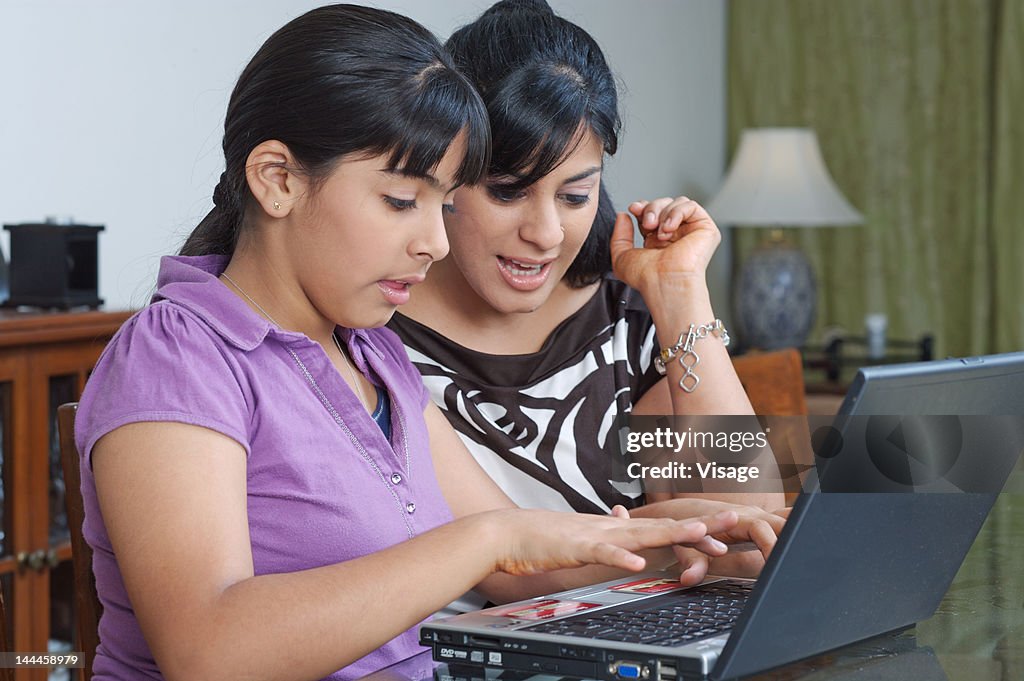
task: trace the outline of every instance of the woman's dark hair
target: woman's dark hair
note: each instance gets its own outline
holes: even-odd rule
[[[330,173],[340,158],[348,154],[389,156],[389,169],[424,175],[437,167],[454,138],[465,129],[467,147],[455,180],[461,184],[476,184],[485,174],[490,145],[486,110],[472,85],[456,68],[433,34],[406,16],[373,8],[340,4],[317,8],[296,18],[273,34],[262,46],[243,71],[231,95],[226,116],[223,143],[226,168],[214,192],[214,208],[191,234],[180,251],[184,255],[229,254],[234,250],[250,198],[244,167],[253,148],[270,139],[285,143],[315,190]]]
[[[485,101],[493,137],[489,174],[515,178],[509,189],[524,189],[555,169],[579,144],[581,122],[600,140],[607,155],[616,153],[620,126],[616,88],[613,76],[596,41],[580,27],[556,15],[544,0],[501,0],[475,21],[457,30],[445,44],[456,64],[471,80]],[[609,247],[615,212],[602,181],[597,215],[587,240],[565,276],[569,284],[577,288],[595,282],[611,269]]]

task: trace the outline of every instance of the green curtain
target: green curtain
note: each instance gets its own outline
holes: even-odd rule
[[[819,282],[819,311],[813,338],[826,327],[841,327],[854,336],[862,334],[865,313],[887,313],[890,337],[912,339],[932,332],[938,356],[1024,349],[1024,315],[1017,299],[1024,286],[1024,209],[1021,186],[1024,140],[1021,134],[1022,0],[883,0],[731,0],[729,24],[729,147],[734,150],[744,127],[807,126],[816,130],[828,168],[842,191],[865,216],[864,224],[850,228],[786,230],[812,260]],[[761,241],[763,229],[735,229],[736,263]]]
[[[1024,348],[1024,243],[1024,0],[1005,0],[1000,9],[996,41],[995,88],[995,113],[993,161],[993,197],[991,222],[994,245],[994,287],[992,305],[994,336],[992,348],[997,351]]]

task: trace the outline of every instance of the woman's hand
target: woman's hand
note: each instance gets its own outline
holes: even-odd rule
[[[721,501],[696,498],[678,498],[649,504],[633,511],[634,518],[640,512],[646,517],[659,517],[682,518],[715,513],[732,512],[738,516],[738,522],[723,532],[708,532],[712,538],[740,550],[731,552],[727,555],[713,555],[684,546],[674,546],[674,551],[682,569],[681,582],[688,585],[700,583],[711,569],[716,574],[741,577],[756,577],[759,573],[774,546],[789,514],[790,509],[786,508],[770,512],[755,506],[744,506]]]
[[[698,281],[703,285],[706,268],[721,239],[719,230],[706,211],[696,202],[686,197],[679,197],[675,199],[663,198],[652,201],[638,201],[629,205],[629,213],[619,213],[611,241],[611,254],[614,273],[621,280],[646,295],[656,287],[668,283]],[[637,219],[644,240],[642,249],[634,246],[634,229],[630,214]]]
[[[735,511],[684,520],[664,518],[629,518],[624,509],[615,509],[610,516],[532,510],[514,509],[487,513],[501,546],[495,570],[515,575],[530,575],[552,570],[598,564],[631,571],[639,571],[645,568],[645,559],[634,552],[643,549],[670,546],[683,546],[694,549],[702,555],[721,556],[726,554],[727,546],[710,535],[719,534],[726,536],[740,520]]]
[[[715,539],[729,545],[731,551],[726,555],[710,556],[703,552],[682,546],[673,547],[682,570],[679,581],[687,585],[699,583],[710,573],[717,575],[754,578],[759,575],[774,546],[791,509],[786,508],[771,512],[752,506],[738,506],[722,502],[707,502],[732,508],[739,514],[739,522],[727,531],[713,534]]]

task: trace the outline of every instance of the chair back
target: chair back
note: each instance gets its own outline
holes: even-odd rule
[[[733,364],[740,381],[747,393],[756,414],[775,416],[800,416],[808,414],[806,399],[801,355],[796,349],[788,348],[781,350],[742,355],[733,359]]]
[[[7,617],[2,594],[2,589],[0,589],[0,652],[12,652],[9,647],[7,636]],[[14,681],[14,672],[13,668],[0,668],[0,681]]]
[[[65,484],[65,501],[71,542],[75,601],[77,642],[76,649],[83,652],[85,660],[82,679],[89,680],[92,676],[92,668],[99,639],[98,629],[102,608],[98,598],[92,566],[92,550],[83,537],[84,510],[81,490],[80,467],[80,457],[75,444],[74,425],[78,403],[67,403],[57,407],[61,460]]]
[[[740,380],[757,415],[770,416],[806,416],[808,412],[801,355],[796,349],[788,348],[780,350],[747,354],[733,358],[733,365]],[[783,481],[787,505],[793,504],[801,486],[801,475],[814,461],[806,420],[787,419],[781,432],[777,428],[770,438]]]

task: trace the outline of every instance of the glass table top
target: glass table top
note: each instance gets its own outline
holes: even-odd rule
[[[876,681],[1024,681],[1024,458],[1021,459],[996,503],[934,616],[903,632],[885,635],[750,677],[750,681]],[[365,678],[377,681],[550,681],[561,677],[507,671],[455,667],[432,661],[427,651]]]

